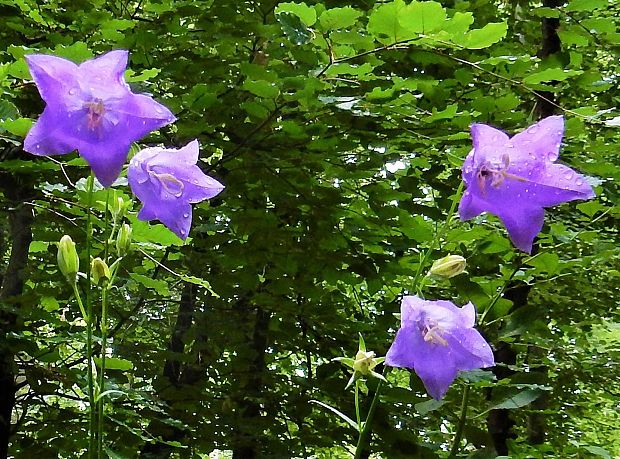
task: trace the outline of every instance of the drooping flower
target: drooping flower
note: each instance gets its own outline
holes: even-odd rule
[[[460,308],[446,300],[428,301],[415,296],[405,296],[401,304],[401,326],[392,345],[387,353],[385,363],[390,366],[413,369],[420,378],[430,395],[437,400],[442,399],[459,372],[493,366],[495,362],[491,348],[478,331],[473,328],[475,324],[475,308],[471,302]]]
[[[555,163],[559,155],[559,150],[564,130],[563,116],[550,116],[531,126],[524,131],[510,138],[503,132],[485,124],[472,124],[471,129],[473,140],[473,148],[463,164],[462,175],[466,188],[459,206],[460,219],[465,221],[487,211],[499,217],[507,228],[509,235],[515,246],[526,252],[531,253],[533,240],[543,227],[544,208],[579,199],[589,199],[595,196],[592,188],[581,175],[565,165]]]
[[[181,149],[167,149],[156,147],[143,149],[132,158],[128,170],[128,180],[132,191],[142,203],[142,207],[138,214],[138,218],[145,221],[156,219],[160,221],[182,239],[187,239],[190,230],[192,218],[192,204],[214,197],[223,190],[224,186],[216,180],[204,174],[196,164],[198,159],[199,151],[198,141],[194,140]]]
[[[109,187],[119,175],[128,153],[131,143],[140,139],[150,132],[175,121],[174,115],[165,107],[146,95],[132,93],[123,76],[129,53],[125,50],[115,50],[77,65],[71,61],[55,56],[39,54],[27,55],[26,60],[33,78],[46,105],[45,109],[26,137],[24,144],[24,150],[36,155],[46,155],[65,154],[77,149],[80,155],[88,162],[100,183]]]

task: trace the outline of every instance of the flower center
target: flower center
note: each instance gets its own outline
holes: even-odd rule
[[[476,177],[479,187],[483,194],[486,194],[487,183],[494,188],[498,188],[503,183],[505,179],[512,179],[518,181],[525,182],[526,179],[508,172],[507,171],[510,164],[510,159],[508,154],[503,154],[501,158],[501,164],[494,164],[488,161],[481,165],[478,169]]]
[[[106,110],[102,100],[100,99],[95,99],[94,101],[90,101],[85,103],[83,107],[87,109],[87,126],[89,130],[94,130],[100,126],[102,122]]]
[[[448,342],[443,338],[442,333],[443,331],[438,325],[430,323],[432,324],[427,324],[422,332],[423,333],[424,341],[430,343],[435,344],[439,344],[444,346],[448,346]]]
[[[184,186],[183,182],[178,179],[171,174],[167,173],[157,173],[149,169],[149,175],[157,180],[165,191],[169,194],[173,196],[178,198],[182,195],[184,190]]]

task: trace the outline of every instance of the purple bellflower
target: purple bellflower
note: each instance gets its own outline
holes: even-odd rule
[[[77,65],[71,61],[55,56],[39,54],[27,55],[26,60],[33,78],[46,105],[45,109],[26,137],[24,144],[24,150],[36,155],[65,154],[77,149],[82,157],[88,162],[100,183],[106,187],[110,186],[119,175],[130,148],[131,143],[140,139],[150,132],[175,121],[174,115],[165,107],[146,95],[132,93],[124,80],[123,74],[127,64],[128,54],[127,50],[115,50]]]
[[[471,302],[460,308],[446,300],[428,301],[415,296],[404,296],[401,305],[401,326],[392,345],[386,354],[385,365],[413,369],[422,381],[429,394],[436,400],[442,399],[459,371],[463,371],[489,367],[495,364],[491,348],[478,331],[473,328],[475,323],[475,308]]]
[[[143,149],[134,156],[130,162],[127,175],[130,186],[133,192],[143,205],[138,214],[138,219],[146,221],[157,219],[184,240],[188,237],[192,219],[192,204],[214,197],[224,189],[223,185],[214,179],[204,174],[200,168],[196,165],[199,153],[199,142],[195,140],[178,150],[155,147]]]
[[[556,163],[564,130],[563,116],[550,116],[531,126],[524,131],[510,138],[503,132],[485,124],[472,124],[471,129],[473,140],[473,148],[463,164],[462,176],[467,188],[460,202],[459,213],[462,221],[468,220],[484,212],[489,212],[499,217],[504,224],[513,243],[524,252],[531,253],[533,241],[543,226],[544,208],[579,199],[589,199],[595,196],[591,187],[582,176],[567,166]]]

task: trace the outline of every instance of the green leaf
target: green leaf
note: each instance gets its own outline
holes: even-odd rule
[[[125,359],[112,357],[107,357],[105,361],[105,368],[111,370],[127,371],[133,369],[133,363],[130,361]],[[98,367],[101,367],[101,358],[95,357],[93,359]]]
[[[13,103],[7,100],[0,99],[0,122],[9,119],[16,119],[19,115],[17,108]]]
[[[290,13],[298,17],[306,26],[310,27],[316,22],[317,18],[317,14],[315,8],[304,3],[287,2],[285,3],[279,3],[275,10],[275,14],[279,15],[283,13]]]
[[[355,431],[359,431],[357,423],[350,418],[348,416],[337,409],[327,404],[317,400],[310,400],[310,402],[321,406],[327,409],[332,412],[338,416],[350,425]]]
[[[252,93],[253,94],[263,98],[274,99],[280,94],[278,86],[274,83],[272,83],[263,80],[257,81],[246,80],[243,85],[242,88]]]
[[[299,45],[308,44],[312,39],[313,35],[312,31],[308,29],[298,16],[287,12],[276,14],[277,21],[281,24],[282,30],[292,43]]]
[[[147,276],[135,273],[129,273],[130,277],[147,288],[150,288],[156,290],[158,294],[166,296],[171,294],[170,293],[167,282],[163,280],[153,279]]]
[[[500,23],[490,23],[479,29],[475,29],[468,32],[459,40],[454,42],[457,44],[465,48],[472,49],[480,49],[488,47],[502,40],[506,36],[507,30],[507,22],[502,22]]]
[[[370,34],[376,37],[378,41],[384,44],[391,44],[411,37],[411,33],[400,25],[399,17],[402,15],[406,7],[403,0],[395,0],[391,2],[380,6],[372,12],[369,19],[367,29]]]
[[[605,9],[609,7],[609,3],[608,0],[571,0],[565,9],[568,11],[591,11],[597,9]]]
[[[531,84],[537,84],[542,82],[557,81],[563,81],[573,76],[582,74],[584,71],[576,70],[567,70],[560,68],[549,68],[529,75],[523,79],[524,83]]]
[[[424,415],[428,413],[436,410],[442,407],[446,402],[445,400],[438,400],[433,399],[422,402],[414,404],[416,410],[419,414]]]
[[[0,124],[0,129],[3,129],[18,137],[24,138],[27,134],[31,128],[34,121],[29,118],[16,118],[18,119],[1,121]]]
[[[442,28],[446,21],[446,11],[441,4],[433,1],[414,1],[405,7],[399,17],[399,22],[401,26],[413,35],[418,34],[427,34]]]
[[[513,396],[507,398],[497,404],[493,405],[489,410],[496,409],[513,409],[520,408],[529,404],[540,397],[543,393],[543,391],[539,389],[527,389],[520,392]]]
[[[346,7],[329,9],[323,12],[319,18],[319,25],[322,31],[328,31],[347,28],[353,26],[362,13],[349,6]]]
[[[130,69],[127,69],[124,74],[126,82],[128,83],[141,82],[149,80],[157,76],[161,71],[162,69],[154,68],[144,70],[139,74]]]

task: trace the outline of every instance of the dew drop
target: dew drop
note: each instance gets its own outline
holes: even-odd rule
[[[576,185],[579,186],[583,185],[584,182],[580,179],[579,178],[576,182]]]
[[[155,109],[157,113],[163,113],[163,109],[160,107],[156,107],[156,109]]]
[[[567,171],[566,173],[565,171],[564,177],[567,179],[571,179],[573,176],[573,172],[571,171]]]
[[[72,95],[76,94],[76,89],[74,88],[72,88],[68,91],[70,95]]]
[[[143,120],[142,123],[142,125],[146,125],[146,120]]]
[[[538,130],[538,127],[535,125],[527,129],[527,132],[531,134],[535,134]]]
[[[189,213],[184,213],[183,216],[185,218],[189,218]]]
[[[41,145],[40,144],[36,144],[35,147],[37,150],[41,148]]]

